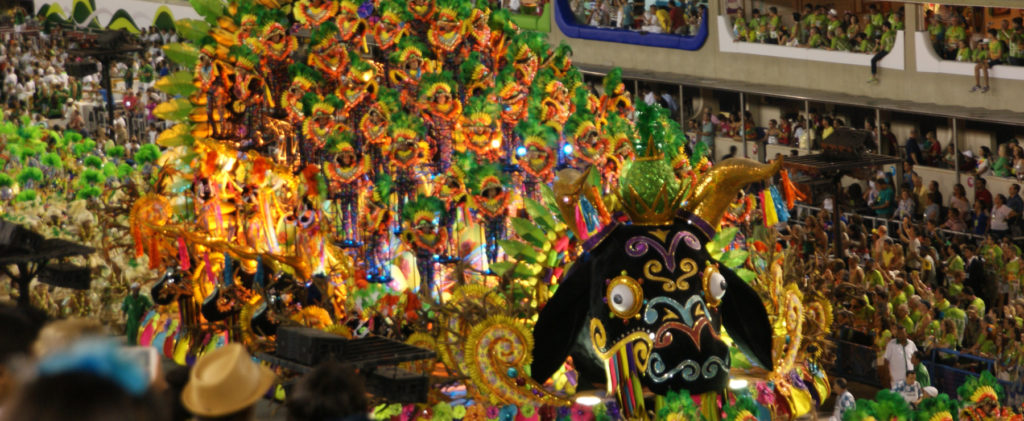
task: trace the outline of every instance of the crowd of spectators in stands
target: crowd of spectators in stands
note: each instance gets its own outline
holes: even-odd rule
[[[834,9],[829,9],[822,5],[806,4],[801,12],[794,12],[791,19],[783,18],[775,6],[769,7],[764,13],[754,8],[748,18],[745,13],[744,9],[740,8],[734,13],[732,21],[732,32],[736,41],[742,41],[843,51],[870,53],[891,49],[894,41],[896,32],[904,28],[903,8],[895,9],[887,14],[881,12],[876,4],[870,3],[866,14],[861,16],[849,11],[841,13]]]
[[[917,372],[917,379],[924,387],[929,385],[930,374],[921,364],[933,349],[955,350],[995,361],[996,376],[1005,381],[1019,381],[1024,355],[1024,297],[1021,283],[1024,267],[1021,263],[1021,250],[1009,234],[1021,234],[1023,202],[1017,185],[1005,194],[993,195],[982,187],[974,200],[973,211],[961,212],[969,206],[962,189],[944,206],[935,184],[923,188],[911,170],[914,182],[905,184],[897,206],[890,177],[880,177],[863,196],[850,192],[847,206],[862,209],[867,215],[891,218],[889,224],[873,225],[860,215],[848,215],[842,219],[840,230],[844,243],[843,255],[830,254],[832,237],[831,216],[826,214],[809,215],[799,223],[790,223],[781,229],[783,242],[802,256],[813,276],[810,287],[832,298],[835,309],[835,330],[841,340],[873,348],[876,353],[880,383],[896,388],[909,370]],[[961,361],[947,352],[939,362],[976,372],[985,368]],[[899,214],[914,206],[932,208],[923,221]],[[909,348],[904,362],[894,359],[892,349],[894,342]],[[967,228],[980,235],[962,235]]]
[[[538,15],[542,14],[544,7],[548,2],[548,0],[490,0],[489,2],[491,9],[506,9],[514,13],[518,13]]]
[[[177,41],[177,36],[173,31],[148,28],[131,37],[134,44],[142,47],[142,51],[130,54],[127,59],[114,62],[110,73],[114,83],[114,120],[107,121],[107,91],[101,85],[101,72],[79,77],[68,75],[67,65],[91,59],[69,55],[69,51],[91,47],[93,37],[86,32],[54,25],[39,18],[19,27],[20,31],[5,31],[2,35],[4,42],[0,44],[0,72],[3,76],[0,92],[4,121],[26,118],[53,129],[70,129],[94,138],[102,145],[107,141],[128,147],[131,152],[143,143],[152,143],[165,124],[151,114],[156,105],[166,100],[166,95],[152,87],[155,80],[175,70],[160,48],[163,44]],[[96,62],[98,69],[103,65]]]
[[[694,0],[671,0],[662,6],[652,4],[644,8],[643,3],[630,0],[572,0],[570,6],[578,23],[596,27],[628,29],[648,33],[660,33],[692,36],[696,34],[702,25],[706,2]]]

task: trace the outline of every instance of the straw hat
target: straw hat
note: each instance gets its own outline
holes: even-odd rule
[[[218,417],[234,413],[250,407],[260,399],[275,381],[275,375],[270,369],[254,362],[243,346],[237,343],[231,343],[200,358],[192,370],[188,382],[182,392],[182,403],[195,416]]]

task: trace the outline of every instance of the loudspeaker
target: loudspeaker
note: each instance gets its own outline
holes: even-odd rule
[[[9,252],[20,251],[30,252],[35,250],[39,243],[45,240],[43,236],[19,225],[2,219],[0,219],[0,250]]]
[[[131,44],[128,37],[127,31],[123,30],[118,30],[114,31],[108,31],[98,34],[96,38],[96,43],[98,49],[105,50],[115,50],[119,49],[123,46]]]
[[[99,67],[96,62],[86,61],[81,62],[68,63],[65,68],[68,75],[73,77],[80,78],[99,72]]]

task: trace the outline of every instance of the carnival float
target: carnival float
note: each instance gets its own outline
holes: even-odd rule
[[[605,75],[600,92],[588,89],[567,45],[550,46],[543,35],[519,30],[503,10],[490,10],[485,3],[450,0],[380,1],[269,0],[247,1],[192,0],[202,19],[175,23],[184,42],[163,46],[168,58],[186,69],[160,79],[155,86],[173,97],[153,111],[173,125],[156,138],[163,152],[145,149],[127,169],[108,150],[105,164],[88,140],[52,132],[64,152],[54,162],[29,124],[2,126],[8,144],[30,149],[13,168],[36,168],[25,162],[43,154],[43,165],[82,168],[69,193],[112,224],[107,233],[123,230],[118,247],[104,245],[107,294],[123,297],[131,280],[144,282],[157,307],[138,322],[138,340],[183,365],[226,342],[242,342],[257,356],[274,352],[279,332],[298,325],[352,340],[377,336],[431,351],[432,359],[402,363],[402,370],[428,377],[431,390],[419,403],[378,400],[376,419],[794,419],[814,410],[829,394],[831,304],[804,284],[806,267],[792,252],[778,247],[773,227],[801,197],[779,165],[734,158],[710,165],[705,144],[691,143],[666,109],[633,102],[617,70]],[[18,196],[18,207],[43,206],[30,193],[37,176],[0,178],[1,193]],[[97,199],[99,182],[136,185],[128,200]],[[755,212],[762,226],[739,232]],[[127,270],[108,261],[128,262]]]

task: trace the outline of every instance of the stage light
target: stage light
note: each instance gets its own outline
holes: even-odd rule
[[[516,155],[520,157],[522,157],[526,155],[527,151],[525,147],[524,146],[520,146],[516,148]]]
[[[566,155],[571,155],[573,152],[573,145],[568,143],[562,146],[562,152]]]
[[[599,395],[597,390],[586,390],[576,394],[573,400],[576,403],[581,406],[588,407],[592,407],[596,406],[605,400]]]
[[[500,138],[496,138],[491,140],[491,148],[496,149],[500,148],[501,144],[501,140]]]
[[[728,387],[732,390],[740,390],[748,388],[749,383],[746,379],[730,379]]]

